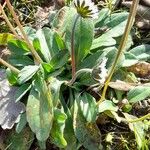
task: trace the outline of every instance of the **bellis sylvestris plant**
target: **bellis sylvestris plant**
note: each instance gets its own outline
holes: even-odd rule
[[[112,142],[117,139],[122,145],[120,146],[124,149],[124,145],[130,146],[130,142],[125,144],[122,139],[131,140],[127,137],[127,133],[131,134],[130,130],[134,132],[137,143],[137,146],[140,150],[146,142],[147,138],[144,133],[148,128],[145,122],[150,116],[150,114],[138,118],[130,113],[131,108],[131,104],[143,100],[149,96],[150,86],[146,85],[142,86],[135,83],[135,88],[129,83],[125,81],[133,77],[126,67],[126,63],[128,67],[136,62],[143,61],[143,57],[136,57],[137,50],[141,52],[140,48],[123,51],[128,39],[128,49],[132,44],[132,38],[127,38],[133,23],[134,17],[136,12],[136,8],[139,0],[133,0],[133,4],[127,25],[126,24],[128,13],[126,12],[111,12],[112,15],[109,15],[110,10],[106,8],[102,8],[99,13],[96,5],[90,0],[65,0],[68,4],[72,3],[71,7],[66,6],[51,16],[50,17],[51,26],[36,30],[30,27],[23,28],[17,18],[9,0],[6,0],[7,5],[20,30],[20,36],[12,31],[13,34],[6,33],[0,34],[0,46],[8,46],[11,54],[6,60],[0,59],[0,63],[9,69],[0,69],[0,125],[4,130],[14,128],[4,139],[4,144],[10,145],[9,149],[24,149],[29,150],[33,142],[34,147],[38,143],[41,149],[51,149],[51,147],[59,147],[56,149],[73,150],[83,149],[92,150],[102,150],[110,147],[113,149],[117,146],[112,144],[105,138],[106,133],[104,129],[107,124],[106,117],[111,124],[108,127],[116,122],[118,127],[123,125],[123,127],[127,128],[125,136],[122,134],[118,137],[117,128],[113,130],[114,135]],[[145,60],[149,56],[147,52],[150,46],[147,45],[145,50],[146,56]],[[122,102],[125,98],[127,101],[125,104]],[[7,149],[2,147],[0,141],[0,149]],[[0,4],[0,11],[4,9]],[[117,82],[118,79],[126,82]],[[114,86],[109,85],[110,80]],[[123,40],[120,38],[124,33]],[[116,74],[112,77],[114,70]],[[119,62],[121,54],[123,56]],[[7,21],[9,19],[4,15]],[[126,33],[124,31],[126,25]],[[135,141],[132,145],[136,145]]]

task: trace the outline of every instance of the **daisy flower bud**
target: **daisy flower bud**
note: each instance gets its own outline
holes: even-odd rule
[[[98,17],[98,9],[96,5],[90,0],[75,0],[73,1],[74,3],[75,8],[76,6],[77,12],[81,17],[86,18],[90,18],[97,19]]]
[[[108,74],[108,70],[106,68],[107,59],[105,56],[101,61],[99,65],[95,68],[93,70],[92,75],[93,73],[93,78],[101,84],[103,85],[104,84]]]

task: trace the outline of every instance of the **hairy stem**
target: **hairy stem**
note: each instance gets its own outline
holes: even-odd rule
[[[8,26],[12,32],[15,36],[15,37],[19,39],[19,37],[17,33],[9,20],[6,14],[5,13],[5,12],[2,5],[0,3],[0,10]]]
[[[71,56],[72,70],[72,78],[75,76],[76,70],[75,58],[75,54],[74,43],[75,29],[79,16],[78,14],[75,19],[72,31],[71,38]]]
[[[110,71],[108,75],[108,79],[107,77],[105,84],[102,94],[102,95],[100,99],[97,103],[98,106],[104,99],[105,101],[105,95],[110,81],[114,72],[119,59],[121,55],[122,54],[128,39],[128,36],[131,30],[132,26],[134,22],[135,16],[137,11],[138,3],[139,5],[139,0],[133,0],[132,3],[132,5],[130,9],[130,12],[127,23],[124,34],[121,40],[121,42],[118,49],[118,52],[115,59]]]
[[[23,27],[20,22],[12,6],[13,5],[11,5],[9,0],[6,0],[6,3],[15,21],[20,30],[20,32],[21,32],[23,36],[25,41],[27,42],[28,46],[30,49],[33,56],[36,61],[36,63],[41,63],[42,61],[42,60],[32,45],[29,40],[23,29]]]
[[[15,73],[18,74],[20,71],[16,68],[1,58],[0,59],[0,63],[5,66],[7,67]]]

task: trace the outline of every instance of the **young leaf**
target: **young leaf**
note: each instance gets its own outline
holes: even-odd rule
[[[36,135],[37,139],[40,141],[46,141],[49,136],[53,121],[53,107],[50,93],[45,82],[42,78],[38,76],[35,80],[29,96],[28,99],[26,111],[27,115],[27,120],[31,129]]]
[[[76,100],[75,102],[74,106],[74,110],[73,125],[75,134],[80,143],[83,144],[84,147],[89,150],[98,150],[102,149],[101,142],[101,135],[100,131],[97,126],[96,123],[90,123],[86,122],[86,121],[82,114],[80,110],[80,107],[79,109]]]
[[[150,87],[148,86],[138,86],[130,90],[128,94],[127,93],[127,98],[129,102],[134,103],[138,102],[139,101],[143,100],[149,96],[150,96]]]
[[[63,134],[65,125],[65,121],[67,117],[65,113],[61,110],[57,109],[55,109],[54,112],[54,120],[53,125],[51,130],[51,134],[49,135],[51,135],[51,139],[52,143],[53,143],[59,147],[59,148],[63,148],[67,146],[67,143],[65,139]]]
[[[24,83],[33,77],[34,74],[38,71],[39,67],[40,66],[29,65],[31,66],[25,66],[20,72],[18,76],[18,81],[20,84]]]

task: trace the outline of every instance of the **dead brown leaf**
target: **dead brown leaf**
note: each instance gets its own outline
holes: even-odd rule
[[[129,83],[122,81],[118,80],[115,82],[111,82],[109,83],[109,87],[110,87],[117,90],[124,91],[128,91],[134,88],[137,84],[135,83]]]
[[[148,78],[150,75],[150,63],[144,62],[138,62],[138,63],[127,68],[128,70],[128,71],[132,72],[137,76],[143,78]]]

